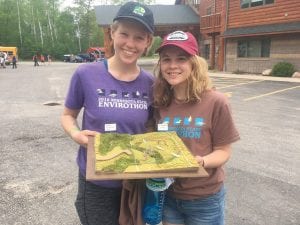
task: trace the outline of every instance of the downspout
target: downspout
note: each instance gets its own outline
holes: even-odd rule
[[[229,4],[229,0],[226,0],[226,9],[225,22],[225,32],[227,30],[228,18],[228,14]]]
[[[216,14],[216,0],[214,0],[214,14]]]
[[[213,55],[214,59],[213,57],[213,63],[212,61],[213,65],[214,70],[215,68],[219,66],[217,64],[219,63],[216,63],[216,36],[217,36],[215,32],[214,33],[212,37],[213,39],[213,47],[212,47],[214,52]],[[214,0],[214,14],[216,17],[216,0]],[[217,62],[218,62],[219,56],[218,54]]]
[[[211,35],[211,54],[210,65],[211,69],[214,69],[219,66],[217,65],[216,64],[216,36],[217,36],[214,30]],[[215,0],[211,3],[213,4],[212,6],[212,10],[213,10],[211,14],[215,16],[216,14],[216,0]],[[217,59],[217,63],[219,60],[219,56]],[[215,26],[215,23],[212,25]]]
[[[227,66],[226,68],[227,63],[226,63],[227,47],[227,40],[228,39],[224,38],[224,60],[223,69],[224,67],[223,71],[227,71]],[[227,30],[228,18],[229,1],[230,0],[226,0],[226,8],[225,23],[225,28],[224,33]]]

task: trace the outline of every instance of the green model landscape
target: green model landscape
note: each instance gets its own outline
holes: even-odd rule
[[[95,150],[95,169],[96,173],[136,173],[166,171],[193,171],[198,170],[199,166],[193,155],[189,151],[181,140],[177,135],[176,132],[151,132],[153,133],[139,134],[135,135],[111,133],[99,134],[96,135],[94,144]]]

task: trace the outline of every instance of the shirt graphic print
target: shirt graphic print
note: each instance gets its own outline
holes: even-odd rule
[[[175,131],[179,137],[183,138],[200,139],[201,135],[201,129],[205,123],[204,124],[204,119],[200,117],[196,117],[194,118],[191,116],[185,117],[177,116],[172,117],[174,118],[166,117],[161,120],[162,125],[163,124],[168,124],[168,131]]]

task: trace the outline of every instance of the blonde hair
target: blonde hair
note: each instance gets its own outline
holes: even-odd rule
[[[115,20],[110,26],[110,27],[113,32],[117,30],[120,24],[120,23],[125,22],[133,24],[136,26],[137,26],[142,30],[146,32],[149,36],[149,37],[153,37],[153,34],[142,24],[133,19],[117,19],[119,20]]]
[[[208,66],[206,60],[196,55],[190,57],[189,60],[192,66],[191,76],[188,77],[187,82],[188,83],[186,91],[186,100],[183,102],[194,102],[198,100],[201,100],[201,96],[204,91],[212,89],[212,84],[208,74]],[[165,107],[169,106],[172,100],[173,96],[173,90],[170,84],[164,79],[160,69],[160,59],[156,66],[154,71],[157,77],[155,81],[153,89],[154,95],[154,107]]]

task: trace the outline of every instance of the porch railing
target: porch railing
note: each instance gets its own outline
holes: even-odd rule
[[[221,14],[219,13],[215,14],[208,15],[202,16],[201,15],[200,23],[200,27],[201,31],[203,29],[209,29],[220,28],[221,26]]]

